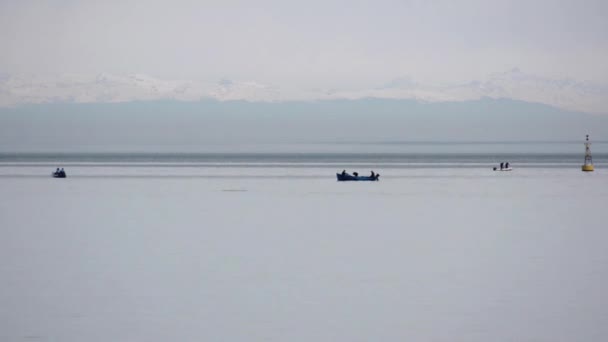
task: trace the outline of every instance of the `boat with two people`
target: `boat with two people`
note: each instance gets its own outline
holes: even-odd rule
[[[336,174],[338,182],[339,181],[378,181],[380,176],[381,175],[373,172],[372,170],[370,176],[358,176],[360,175],[356,172],[352,172],[354,173],[352,175],[343,170],[342,173],[338,173]]]
[[[66,178],[66,174],[63,168],[59,169],[58,167],[57,170],[52,174],[53,178]]]
[[[505,162],[501,162],[500,164],[500,168],[494,167],[493,166],[493,171],[512,171],[512,169],[509,164],[509,162],[503,163]]]

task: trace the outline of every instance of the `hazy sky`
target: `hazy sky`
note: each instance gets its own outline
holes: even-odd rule
[[[0,2],[0,71],[7,73],[140,73],[175,79],[219,80],[223,78],[252,80],[272,84],[288,84],[306,87],[363,87],[383,84],[395,78],[407,76],[421,82],[452,82],[467,81],[516,67],[539,75],[605,82],[608,78],[608,1],[547,0],[383,1],[177,1],[53,1],[5,1]]]

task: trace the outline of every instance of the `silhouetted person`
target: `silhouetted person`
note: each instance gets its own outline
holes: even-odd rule
[[[353,175],[356,177],[358,177],[358,173],[357,172],[353,172]]]
[[[509,168],[509,164],[510,163],[506,162],[505,167],[507,170]]]
[[[375,176],[375,174],[373,170],[371,172],[371,178],[374,178]]]
[[[346,172],[344,169],[341,174],[343,176],[347,175],[346,174]]]
[[[504,164],[502,161],[500,164],[500,169],[503,170],[503,166]]]

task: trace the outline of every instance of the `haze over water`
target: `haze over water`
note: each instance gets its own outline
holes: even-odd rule
[[[347,166],[368,166],[397,168],[444,167],[460,167],[477,168],[508,161],[518,167],[573,167],[581,163],[584,152],[581,142],[569,141],[537,142],[461,142],[430,141],[418,142],[389,141],[360,143],[350,142],[331,143],[323,142],[316,143],[220,144],[157,148],[151,145],[143,149],[125,148],[120,153],[107,147],[88,148],[89,151],[83,151],[83,147],[78,146],[60,151],[24,151],[0,152],[0,166],[24,166],[28,165],[51,166],[105,165],[186,166],[195,166],[286,167],[297,168],[308,167],[329,168]],[[608,143],[601,141],[593,143],[595,163],[600,166],[605,164],[608,159]]]
[[[136,340],[325,341],[413,340],[420,341],[549,341],[602,340],[608,337],[608,319],[603,292],[608,283],[604,202],[608,199],[605,143],[594,144],[597,171],[589,174],[581,173],[581,143],[427,143],[313,144],[225,153],[125,152],[20,152],[0,154],[0,221],[4,237],[0,241],[0,302],[0,340],[81,341]],[[337,182],[334,174],[344,168],[365,174],[372,169],[381,174],[380,182]],[[510,172],[492,172],[491,167],[508,160],[515,169]],[[57,167],[66,167],[67,179],[52,179],[49,174]]]
[[[321,1],[192,1],[51,1],[0,1],[0,327],[0,341],[142,341],[353,342],[362,341],[503,342],[608,341],[608,229],[608,19],[607,0]],[[341,171],[380,175],[378,181],[336,181]],[[585,135],[590,137],[595,172],[582,172]],[[52,178],[56,168],[64,168],[68,178]],[[508,161],[509,171],[493,170]]]

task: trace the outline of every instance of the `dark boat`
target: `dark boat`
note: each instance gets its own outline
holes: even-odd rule
[[[53,172],[52,176],[54,177],[52,178],[66,178],[66,173],[64,171],[61,171],[57,172]]]
[[[338,182],[339,181],[379,181],[379,176],[381,175],[377,174],[373,177],[369,176],[356,176],[346,173],[344,174],[338,173],[336,174]]]

